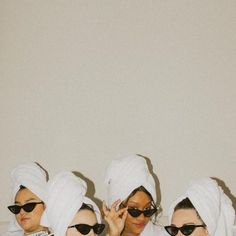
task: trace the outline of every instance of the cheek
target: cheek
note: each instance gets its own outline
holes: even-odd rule
[[[133,217],[128,214],[126,219],[125,224],[127,226],[132,226],[134,222],[136,222],[138,219],[134,217]],[[146,225],[150,220],[150,217],[145,217],[144,219],[143,217],[143,221]]]
[[[67,236],[80,236],[81,234],[75,229],[69,229],[71,230],[67,230],[66,235]]]
[[[200,236],[208,236],[209,235],[207,229],[202,229],[201,234],[198,235]]]
[[[128,229],[133,226],[132,225],[133,218],[128,214],[126,219],[125,222],[125,228]]]
[[[39,221],[40,220],[42,215],[44,211],[44,209],[45,208],[41,207],[39,208],[33,209],[35,210],[29,213],[33,218],[38,220]]]
[[[136,218],[134,218],[128,214],[126,219],[125,223],[128,224],[134,220]]]
[[[41,216],[42,215],[44,211],[44,207],[40,206],[40,207],[35,209],[36,214]]]
[[[18,214],[16,215],[15,216],[18,223],[20,219],[20,214]]]

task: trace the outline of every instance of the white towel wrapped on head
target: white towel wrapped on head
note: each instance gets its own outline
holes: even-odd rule
[[[48,198],[46,201],[46,208],[41,219],[41,223],[50,227],[52,230],[55,236],[65,236],[68,227],[74,217],[81,207],[83,203],[85,203],[92,206],[96,215],[98,223],[102,222],[101,221],[101,217],[99,209],[95,203],[90,199],[85,196],[87,189],[87,184],[83,180],[76,176],[72,173],[68,171],[61,171],[53,178],[49,181],[47,186],[48,194]]]
[[[46,189],[47,177],[47,173],[41,166],[34,162],[27,162],[19,165],[12,170],[10,175],[11,179],[12,193],[12,201],[14,204],[16,195],[19,190],[21,185],[27,188],[28,189],[43,201],[45,201],[46,197]],[[14,220],[10,223],[9,227],[9,231],[13,232],[14,231],[22,230],[22,229],[16,221],[14,215]]]
[[[132,191],[141,186],[142,186],[150,193],[152,197],[154,202],[156,202],[156,189],[155,182],[153,177],[150,173],[145,159],[138,155],[133,155],[118,159],[114,159],[108,167],[106,173],[105,179],[105,183],[107,188],[107,203],[110,208],[113,202],[119,199],[123,201],[130,195]]]
[[[33,162],[29,162],[18,165],[16,168],[12,169],[11,175],[12,191],[13,201],[15,198],[15,196],[18,191],[19,190],[21,185],[25,187],[35,194],[36,195],[37,195],[43,202],[46,197],[46,191],[47,175],[46,171],[41,168],[37,163]]]
[[[221,187],[217,183],[216,181],[208,177],[205,177],[192,182],[185,193],[172,203],[169,212],[169,223],[171,223],[171,219],[174,211],[175,206],[181,201],[186,198],[188,198],[194,206],[203,221],[206,225],[210,236],[232,236],[233,227],[235,218],[235,212],[232,206],[232,202],[224,193]]]

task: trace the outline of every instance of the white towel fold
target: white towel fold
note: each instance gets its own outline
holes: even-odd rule
[[[146,225],[144,229],[141,233],[140,236],[168,236],[166,232],[163,227],[159,225],[153,224],[153,222],[149,221],[147,225]]]
[[[171,219],[173,214],[174,208],[180,201],[187,197],[189,198],[192,203],[202,219],[207,226],[208,231],[210,236],[233,236],[233,228],[235,217],[235,212],[232,206],[232,202],[224,193],[221,187],[218,185],[216,181],[208,177],[205,177],[192,182],[185,193],[172,203],[169,212],[169,223],[171,223]]]
[[[108,167],[106,172],[105,181],[106,186],[107,190],[107,203],[110,208],[112,203],[118,199],[125,200],[133,190],[141,186],[145,187],[145,188],[152,196],[155,203],[156,201],[156,189],[155,182],[153,177],[150,173],[145,159],[138,155],[133,155],[118,159],[114,159]]]
[[[83,180],[76,176],[72,173],[68,171],[60,171],[55,177],[49,181],[47,186],[48,194],[48,198],[46,201],[46,208],[41,219],[41,223],[50,227],[52,230],[55,236],[65,236],[67,228],[82,205],[84,203],[92,205],[99,223],[101,222],[101,217],[99,209],[95,203],[90,199],[85,196],[87,189],[87,184]]]
[[[43,201],[45,201],[46,197],[46,192],[47,174],[45,170],[35,162],[25,162],[27,163],[22,163],[12,170],[11,174],[12,196],[12,201],[14,204],[16,194],[20,188],[21,185],[24,186],[36,195]],[[14,215],[12,222],[10,222],[8,230],[12,232],[17,231],[22,229],[16,221]]]

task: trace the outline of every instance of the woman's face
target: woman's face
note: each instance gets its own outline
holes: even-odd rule
[[[178,227],[181,227],[185,225],[202,225],[203,223],[201,219],[199,217],[194,209],[177,209],[173,214],[172,218],[171,225]],[[207,229],[203,227],[197,227],[191,234],[191,236],[204,236],[208,235]],[[183,236],[184,234],[183,235],[179,229],[177,236]]]
[[[79,210],[73,219],[69,226],[75,225],[78,224],[86,224],[92,226],[94,226],[97,222],[96,216],[95,213],[90,210],[86,209],[81,209],[83,210]],[[68,228],[66,234],[66,236],[78,236],[83,235],[74,227],[72,228]],[[89,233],[85,235],[89,236],[96,235],[92,229],[91,229]]]
[[[26,212],[21,208],[20,212],[16,215],[16,219],[18,223],[26,233],[33,233],[45,229],[44,227],[40,226],[40,220],[45,207],[44,208],[44,204],[37,204],[34,209],[30,212]],[[34,193],[32,193],[29,189],[25,188],[24,189],[20,189],[17,193],[15,199],[15,204],[21,206],[27,203],[37,202],[41,202],[41,198],[40,200]]]
[[[137,217],[133,217],[128,213],[125,223],[124,231],[123,231],[122,235],[139,235],[144,229],[147,223],[149,222],[150,218],[151,217],[146,217],[142,214]],[[149,209],[151,206],[152,201],[151,200],[149,196],[144,192],[142,191],[138,191],[131,197],[129,199],[126,204],[128,207],[129,208],[133,208],[141,210]]]

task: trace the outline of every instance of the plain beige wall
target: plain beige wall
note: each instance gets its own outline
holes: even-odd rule
[[[74,1],[0,0],[0,152],[1,160],[0,183],[1,189],[0,200],[1,206],[0,221],[9,220],[11,216],[6,207],[10,202],[9,173],[12,168],[24,161],[37,161],[46,168],[51,176],[63,169],[79,171],[96,185],[95,197],[102,199],[105,197],[103,182],[103,175],[106,167],[112,158],[130,153],[140,153],[150,158],[161,185],[162,205],[165,215],[171,202],[185,187],[189,179],[201,176],[214,176],[224,181],[232,194],[236,194],[236,35],[236,1],[86,1]]]

